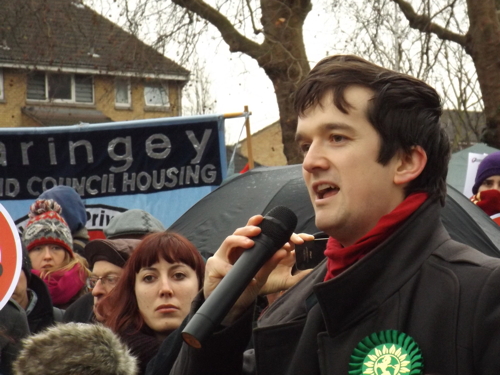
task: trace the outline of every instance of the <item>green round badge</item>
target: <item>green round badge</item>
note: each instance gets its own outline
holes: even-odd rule
[[[371,334],[358,343],[351,356],[349,367],[349,375],[397,375],[401,374],[408,375],[421,375],[423,372],[423,360],[420,348],[416,342],[411,337],[404,333],[393,330],[389,330]]]

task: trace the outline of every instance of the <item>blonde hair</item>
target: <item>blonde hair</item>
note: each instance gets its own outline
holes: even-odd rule
[[[48,278],[46,279],[50,280],[50,276],[55,272],[62,271],[68,271],[74,268],[78,263],[82,272],[82,278],[85,277],[85,279],[91,275],[91,274],[87,260],[80,255],[76,253],[74,253],[72,258],[70,253],[65,250],[65,257],[62,265],[45,270],[44,269],[39,276],[43,279]]]

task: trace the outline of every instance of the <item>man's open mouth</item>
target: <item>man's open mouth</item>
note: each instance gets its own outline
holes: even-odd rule
[[[335,194],[340,190],[337,186],[329,184],[321,184],[316,187],[316,193],[318,198],[321,199],[331,194]]]

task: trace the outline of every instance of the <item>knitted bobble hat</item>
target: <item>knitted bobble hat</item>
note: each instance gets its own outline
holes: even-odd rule
[[[490,154],[483,159],[480,164],[478,168],[476,176],[475,183],[472,189],[473,194],[477,194],[479,188],[483,182],[491,176],[500,175],[500,151],[498,151]]]
[[[29,220],[26,225],[26,228],[23,234],[23,242],[29,251],[38,246],[49,244],[57,244],[66,250],[73,259],[74,256],[72,246],[72,236],[69,227],[61,215],[61,206],[53,200],[46,200],[42,199],[37,201],[30,206]]]

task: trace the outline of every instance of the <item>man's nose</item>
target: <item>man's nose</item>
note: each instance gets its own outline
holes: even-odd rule
[[[107,294],[107,292],[105,288],[103,286],[102,281],[103,280],[99,279],[92,290],[92,292],[91,292],[93,296],[103,296]]]
[[[303,161],[303,169],[310,173],[316,169],[328,169],[328,164],[321,146],[318,142],[313,142],[308,149]]]

